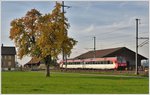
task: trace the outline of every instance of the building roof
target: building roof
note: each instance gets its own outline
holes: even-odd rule
[[[113,48],[109,49],[97,50],[95,51],[96,55],[95,53],[97,59],[98,56],[98,58],[101,57],[103,57],[118,50],[124,47],[120,47],[118,48]],[[76,57],[74,58],[76,59],[89,58],[93,58],[94,56],[94,51],[89,51]]]
[[[40,61],[40,59],[36,57],[32,57],[34,58],[30,58],[32,59],[27,63],[24,65],[31,64],[38,64]]]
[[[11,47],[1,46],[1,54],[4,55],[16,55],[16,51],[15,47]]]
[[[109,56],[114,53],[116,52],[124,49],[130,51],[128,52],[132,52],[132,54],[134,54],[136,53],[131,50],[125,47],[117,47],[119,48],[114,48],[99,50],[97,50],[95,51],[96,55],[95,53],[96,57],[96,58],[100,58]],[[74,58],[75,59],[80,59],[89,58],[93,58],[94,56],[94,51],[90,51],[85,53],[84,53]],[[144,58],[146,58],[144,56],[137,54],[140,56]]]

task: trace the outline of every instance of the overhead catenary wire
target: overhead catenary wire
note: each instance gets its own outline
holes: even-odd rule
[[[148,39],[146,40],[137,46],[140,47],[144,46],[144,45],[149,43],[149,40]]]

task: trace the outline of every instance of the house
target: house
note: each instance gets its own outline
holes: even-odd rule
[[[89,58],[93,58],[95,56],[97,58],[112,57],[124,57],[126,60],[127,64],[127,68],[129,68],[134,69],[135,67],[135,52],[125,47],[117,47],[119,48],[114,48],[99,50],[94,51],[96,52],[92,51],[89,51],[78,56],[73,59],[80,59]],[[141,66],[141,60],[146,59],[147,59],[147,58],[139,54],[138,55],[138,66]]]
[[[31,68],[31,70],[35,70],[38,69],[39,65],[40,67],[40,63],[41,63],[39,58],[34,57],[32,58],[31,59],[28,63],[27,62],[24,66],[24,67],[29,68]]]
[[[16,51],[15,47],[3,46],[3,45],[2,43],[1,50],[1,59],[2,65],[1,63],[2,70],[15,70],[16,65],[15,61],[16,63],[15,54],[16,56]]]
[[[28,68],[32,70],[42,70],[46,69],[46,65],[45,64],[41,59],[36,57],[32,57],[30,61],[23,66],[26,68]],[[51,66],[50,67],[51,69],[55,67],[55,66],[59,66],[58,65],[56,62],[56,60],[53,60],[51,64],[50,63]]]

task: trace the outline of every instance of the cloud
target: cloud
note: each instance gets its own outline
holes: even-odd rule
[[[92,32],[94,29],[95,28],[93,24],[91,24],[91,25],[83,30],[83,32],[89,33],[87,32]]]
[[[71,26],[68,33],[70,37],[75,38],[78,42],[77,46],[74,47],[78,49],[73,51],[73,55],[78,55],[88,50],[83,49],[85,48],[89,48],[93,47],[93,36],[96,36],[97,44],[97,49],[104,48],[122,46],[125,44],[130,47],[134,47],[135,27],[135,18],[141,18],[141,23],[139,26],[139,31],[145,32],[149,32],[149,17],[148,4],[147,2],[143,2],[117,1],[118,2],[112,1],[107,2],[103,1],[77,1],[79,2],[73,1],[66,1],[65,4],[71,6],[71,8],[64,10],[68,13],[65,14],[68,19]],[[10,22],[10,18],[11,19],[15,17],[19,17],[25,14],[28,9],[33,8],[38,8],[42,13],[46,13],[51,11],[51,10],[54,6],[49,3],[35,2],[29,2],[29,1],[25,3],[23,2],[19,2],[17,3],[22,3],[17,5],[16,6],[15,1],[9,5],[5,4],[5,8],[2,3],[2,28],[2,36],[4,36],[2,40],[2,41],[6,40],[5,42],[9,44],[10,43],[8,39],[4,39],[5,35],[3,35],[4,34],[8,34],[9,26],[8,22]],[[3,19],[3,17],[5,17],[8,19]],[[16,12],[17,8],[19,10]]]

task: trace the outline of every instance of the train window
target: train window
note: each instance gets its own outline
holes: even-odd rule
[[[108,64],[111,64],[111,61],[108,61]]]
[[[110,64],[113,64],[112,60],[111,62],[110,60]]]

